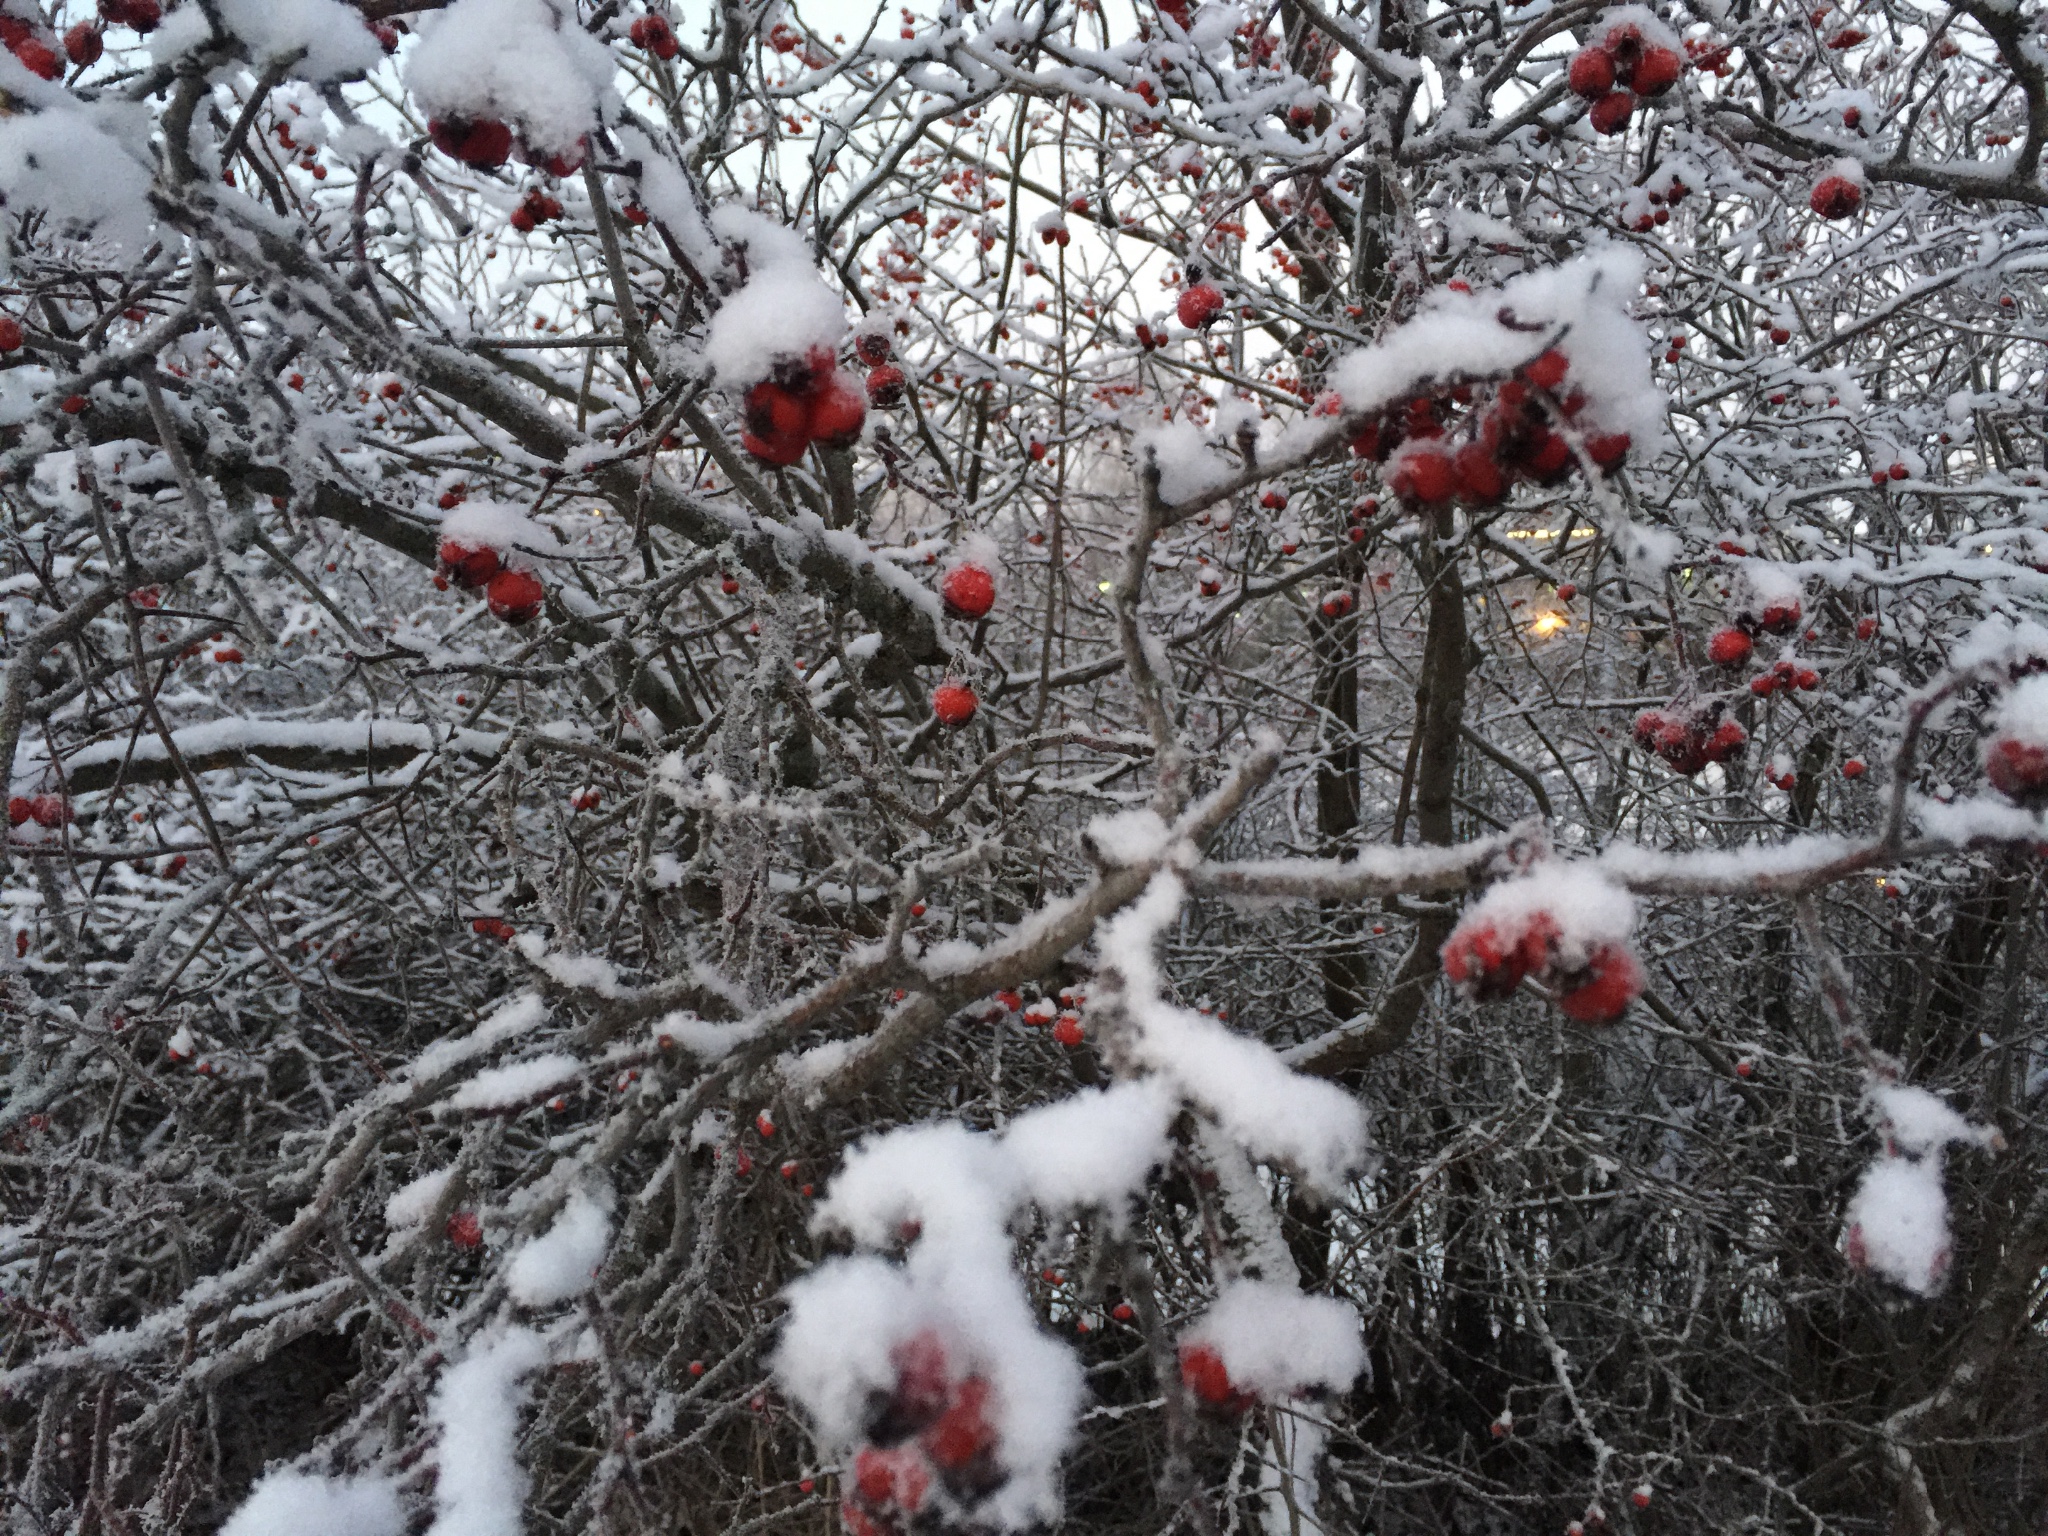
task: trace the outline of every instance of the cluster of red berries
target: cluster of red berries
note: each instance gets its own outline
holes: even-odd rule
[[[634,19],[629,29],[629,38],[632,45],[642,49],[665,61],[674,59],[680,53],[680,45],[668,20],[664,16],[650,14]]]
[[[1570,365],[1563,353],[1551,348],[1500,384],[1489,407],[1475,416],[1469,437],[1454,447],[1449,434],[1456,412],[1474,401],[1472,386],[1460,385],[1420,395],[1382,411],[1354,434],[1350,447],[1355,455],[1391,465],[1388,487],[1407,501],[1434,505],[1458,499],[1477,506],[1501,501],[1518,478],[1540,485],[1556,485],[1568,477],[1576,459],[1569,441],[1552,428],[1551,405],[1565,421],[1576,424],[1588,404],[1582,390],[1564,388]],[[1632,443],[1629,434],[1589,432],[1583,439],[1587,454],[1602,470],[1613,471],[1624,461]]]
[[[42,794],[31,797],[11,796],[7,803],[9,827],[18,828],[32,821],[39,827],[53,829],[74,821],[72,808],[63,796],[51,794]]]
[[[1625,24],[1612,28],[1601,41],[1582,47],[1569,64],[1568,81],[1571,91],[1591,103],[1589,119],[1597,133],[1617,134],[1627,127],[1639,98],[1659,98],[1675,84],[1685,66],[1685,59],[1675,50],[1645,41],[1638,27]]]
[[[865,381],[865,388],[869,404],[878,409],[893,409],[902,403],[907,389],[907,379],[902,369],[891,361],[893,347],[888,337],[879,333],[865,332],[855,339],[855,354],[870,370]]]
[[[842,1503],[841,1517],[850,1536],[898,1536],[913,1522],[934,1502],[965,1504],[984,1498],[1005,1479],[995,1455],[998,1438],[992,1419],[993,1389],[987,1378],[972,1372],[957,1375],[937,1333],[925,1329],[894,1347],[890,1357],[897,1374],[894,1390],[878,1395],[865,1424],[866,1444],[857,1452]]]
[[[1648,709],[1638,715],[1633,725],[1633,737],[1639,746],[1663,760],[1674,772],[1686,777],[1694,776],[1710,763],[1722,763],[1742,754],[1748,744],[1748,733],[1737,720],[1722,717],[1723,705],[1713,702],[1684,709]]]
[[[1611,942],[1590,946],[1582,964],[1567,965],[1560,950],[1562,931],[1553,915],[1536,908],[1510,920],[1476,911],[1461,921],[1439,952],[1445,976],[1475,1001],[1497,1000],[1511,995],[1526,977],[1534,977],[1555,987],[1558,1007],[1576,1022],[1605,1025],[1619,1018],[1644,988],[1645,978],[1639,963],[1626,944]]]
[[[511,227],[522,232],[531,232],[539,226],[563,216],[564,208],[561,200],[537,188],[527,190],[520,204],[509,217]]]
[[[429,118],[428,129],[432,144],[450,158],[478,169],[495,169],[505,164],[516,149],[523,160],[554,177],[565,177],[579,170],[588,156],[588,138],[580,139],[569,151],[543,152],[519,141],[511,126],[497,118]]]
[[[1776,692],[1804,691],[1811,692],[1819,689],[1822,679],[1817,669],[1803,666],[1788,658],[1781,658],[1770,668],[1752,679],[1749,685],[1751,693],[1758,697],[1766,697]]]
[[[852,445],[865,422],[867,396],[850,375],[838,369],[830,348],[815,347],[798,363],[780,366],[773,377],[751,387],[744,398],[743,448],[762,462],[784,467],[796,463],[813,441],[834,449]]]
[[[479,935],[496,939],[502,942],[508,942],[516,936],[517,931],[514,925],[502,918],[494,916],[482,916],[474,919],[471,925],[472,931]]]
[[[451,538],[440,543],[436,585],[444,587],[449,583],[468,589],[483,588],[491,615],[513,626],[527,623],[542,611],[546,588],[530,570],[506,565],[495,547],[468,545]]]

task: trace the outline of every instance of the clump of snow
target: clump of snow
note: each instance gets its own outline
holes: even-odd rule
[[[1946,1199],[1941,1176],[1939,1152],[1920,1158],[1883,1156],[1867,1170],[1847,1208],[1846,1254],[1854,1266],[1870,1269],[1918,1295],[1931,1295],[1942,1286],[1951,1258]]]
[[[516,1455],[520,1412],[527,1394],[521,1380],[545,1363],[547,1352],[542,1336],[525,1328],[513,1328],[482,1340],[463,1361],[445,1371],[429,1405],[429,1418],[439,1432],[436,1453],[435,1518],[427,1536],[520,1536],[528,1478]]]
[[[1274,1402],[1315,1388],[1342,1391],[1364,1370],[1365,1358],[1358,1316],[1351,1306],[1335,1298],[1306,1295],[1291,1286],[1264,1281],[1238,1280],[1224,1285],[1211,1309],[1182,1336],[1186,1343],[1207,1344],[1218,1352],[1233,1386]]]
[[[424,14],[414,21],[420,37],[406,64],[405,83],[428,116],[455,119],[492,119],[516,124],[529,145],[545,153],[569,153],[595,128],[616,66],[610,52],[582,29],[573,6],[558,0],[456,0],[445,12]]]
[[[147,164],[87,112],[59,99],[33,112],[18,112],[0,119],[0,197],[11,211],[42,209],[60,233],[73,238],[95,238],[138,254],[148,242],[152,218],[148,198],[152,176]]]
[[[281,1470],[263,1477],[221,1528],[218,1536],[403,1536],[407,1522],[395,1480],[377,1477],[333,1478]]]
[[[426,1220],[445,1192],[454,1171],[452,1167],[434,1171],[417,1178],[393,1193],[387,1200],[384,1213],[386,1225],[394,1230],[418,1225]]]
[[[1155,875],[1141,899],[1101,928],[1098,937],[1102,971],[1120,983],[1120,999],[1132,1025],[1129,1046],[1137,1062],[1169,1081],[1255,1156],[1287,1164],[1312,1186],[1331,1190],[1364,1162],[1370,1148],[1363,1108],[1354,1097],[1333,1085],[1295,1073],[1264,1043],[1235,1033],[1217,1019],[1167,1002],[1153,947],[1158,936],[1177,916],[1186,895],[1181,879],[1168,870]]]
[[[464,501],[443,516],[438,527],[442,540],[452,540],[472,549],[488,548],[502,552],[518,549],[546,550],[554,544],[552,536],[515,506],[487,498]]]
[[[846,328],[842,301],[820,278],[807,247],[795,232],[753,211],[728,203],[712,211],[711,226],[736,261],[742,262],[746,280],[738,291],[727,297],[708,327],[702,358],[722,386],[742,389],[767,377],[779,365],[802,359],[815,348],[835,349]]]
[[[549,1053],[538,1057],[481,1071],[460,1086],[450,1097],[448,1106],[457,1111],[489,1110],[512,1107],[534,1098],[576,1075],[584,1064],[575,1056],[564,1053]]]
[[[1943,1100],[1925,1089],[1906,1085],[1885,1084],[1872,1089],[1870,1097],[1875,1117],[1881,1122],[1892,1144],[1900,1151],[1916,1156],[1935,1151],[1949,1143],[1976,1144],[1986,1141],[1986,1136]]]
[[[1142,864],[1158,857],[1165,851],[1170,838],[1170,829],[1156,811],[1142,807],[1092,818],[1083,832],[1084,842],[1103,863],[1111,867],[1128,867]]]
[[[228,31],[244,40],[259,63],[304,53],[291,72],[306,79],[328,79],[373,69],[383,60],[382,46],[364,23],[360,13],[338,0],[218,0],[221,19]]]
[[[1199,428],[1184,419],[1147,426],[1131,434],[1131,453],[1138,466],[1156,465],[1159,475],[1159,496],[1164,503],[1171,506],[1202,494],[1227,481],[1239,467]]]
[[[605,1205],[584,1190],[570,1195],[548,1232],[524,1245],[513,1258],[506,1273],[507,1290],[514,1300],[528,1307],[547,1307],[588,1290],[609,1245],[612,1224]]]
[[[1628,4],[1608,8],[1589,30],[1589,37],[1603,42],[1618,30],[1635,29],[1646,44],[1664,47],[1674,51],[1682,50],[1681,38],[1654,11],[1641,4]]]
[[[2013,739],[2037,747],[2048,747],[2048,674],[2035,674],[2023,678],[2008,691],[1995,712],[1992,723],[1994,735]]]

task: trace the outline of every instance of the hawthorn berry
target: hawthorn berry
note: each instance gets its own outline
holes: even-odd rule
[[[502,561],[496,549],[487,546],[474,548],[455,539],[446,539],[440,544],[438,553],[441,570],[459,586],[472,589],[487,586],[500,571]]]
[[[869,403],[879,409],[891,409],[901,404],[905,396],[907,385],[906,377],[902,368],[887,362],[873,368],[864,382]]]
[[[680,46],[667,19],[663,16],[650,14],[635,19],[629,29],[629,39],[631,43],[665,61],[674,59],[680,53]]]
[[[970,723],[978,710],[978,699],[972,689],[956,681],[946,681],[933,690],[931,700],[934,716],[942,726],[956,729]]]
[[[101,29],[89,22],[79,22],[66,31],[63,41],[66,55],[74,66],[86,67],[96,63],[104,54],[104,39]]]
[[[1842,764],[1841,771],[1843,777],[1853,780],[1861,777],[1867,772],[1867,766],[1861,759],[1852,757],[1847,760]]]
[[[962,560],[947,572],[941,583],[940,593],[944,607],[949,616],[962,620],[975,621],[985,617],[992,609],[996,596],[996,584],[993,576],[985,566],[972,560]]]
[[[22,348],[25,341],[25,335],[20,323],[11,317],[0,316],[0,353],[12,352]]]
[[[1858,209],[1862,200],[1862,189],[1856,181],[1843,175],[1835,174],[1823,178],[1813,186],[1809,201],[1810,210],[1819,217],[1829,220],[1842,220],[1851,217]]]
[[[1708,657],[1714,664],[1725,667],[1739,666],[1748,660],[1753,650],[1753,641],[1748,633],[1739,627],[1727,626],[1715,631],[1709,639],[1707,647]]]
[[[1212,323],[1224,309],[1226,301],[1220,289],[1211,283],[1199,282],[1184,290],[1177,301],[1176,313],[1183,326],[1194,330],[1204,329]]]
[[[429,119],[429,136],[434,145],[450,158],[479,169],[494,169],[505,164],[513,149],[513,135],[508,125],[495,119],[450,119]]]
[[[493,616],[511,625],[522,625],[540,614],[544,602],[545,590],[538,578],[529,571],[502,567],[488,581],[486,588],[487,605]]]
[[[1636,102],[1634,95],[1626,90],[1615,90],[1595,101],[1589,113],[1589,122],[1596,132],[1606,136],[1624,132],[1631,120]]]
[[[461,1250],[474,1250],[482,1245],[483,1235],[480,1219],[473,1210],[458,1210],[450,1215],[446,1224],[446,1235],[451,1245]]]

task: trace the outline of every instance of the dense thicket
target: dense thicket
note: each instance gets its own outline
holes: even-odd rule
[[[11,765],[0,1042],[0,1507],[15,1532],[348,1531],[896,1531],[1058,1524],[1080,1531],[2036,1533],[2048,1517],[2048,1014],[2042,1002],[2048,643],[2047,73],[2039,0],[1785,4],[974,4],[896,11],[575,0],[0,0],[0,504],[0,757]]]

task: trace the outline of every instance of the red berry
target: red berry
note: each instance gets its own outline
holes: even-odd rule
[[[737,578],[729,574],[724,574],[721,578],[721,590],[723,594],[729,596],[736,595],[740,589],[740,584]]]
[[[1872,638],[1877,633],[1879,626],[1878,620],[1874,617],[1864,616],[1857,621],[1855,632],[1857,639],[1866,641]]]
[[[1753,642],[1748,633],[1739,628],[1728,626],[1715,631],[1708,641],[1707,651],[1710,660],[1717,665],[1731,667],[1740,665],[1748,659],[1753,649]]]
[[[1615,90],[1595,101],[1589,114],[1589,121],[1596,132],[1605,135],[1617,134],[1625,130],[1632,116],[1636,98],[1627,90]]]
[[[1583,972],[1576,974],[1558,997],[1558,1008],[1573,1020],[1585,1024],[1608,1024],[1619,1018],[1644,989],[1645,979],[1641,966],[1626,946],[1608,944],[1594,949]]]
[[[1630,77],[1629,86],[1640,97],[1655,97],[1664,93],[1676,82],[1683,68],[1683,60],[1679,54],[1667,48],[1653,46],[1643,50]]]
[[[1491,450],[1483,443],[1475,440],[1462,445],[1453,457],[1452,466],[1458,496],[1467,503],[1475,505],[1489,505],[1501,500],[1507,493],[1507,479]]]
[[[224,664],[240,664],[244,659],[243,653],[237,648],[228,647],[214,651],[212,659],[217,663]]]
[[[69,804],[61,795],[44,794],[33,797],[30,801],[30,815],[37,825],[47,829],[53,829],[71,821],[73,817]]]
[[[539,579],[529,571],[503,567],[489,579],[486,591],[488,607],[493,616],[509,624],[518,625],[528,622],[542,611],[545,590]]]
[[[1177,301],[1176,312],[1183,326],[1192,329],[1204,329],[1215,320],[1225,306],[1225,299],[1220,289],[1212,284],[1204,282],[1195,284],[1184,290]]]
[[[63,413],[76,416],[87,409],[89,402],[85,396],[74,394],[64,399],[61,403],[59,408]]]
[[[1451,456],[1435,449],[1424,448],[1407,454],[1395,467],[1388,483],[1393,492],[1404,499],[1430,505],[1449,501],[1457,490],[1457,477]]]
[[[1114,1320],[1120,1322],[1129,1322],[1134,1318],[1135,1314],[1133,1307],[1127,1302],[1121,1302],[1112,1308],[1111,1315]]]
[[[941,597],[947,613],[954,618],[972,621],[985,617],[991,611],[996,595],[996,585],[992,574],[982,565],[970,560],[963,560],[948,571],[941,584]]]
[[[978,709],[978,699],[972,689],[960,683],[948,681],[934,689],[931,698],[934,715],[941,725],[951,728],[961,728],[973,719]]]
[[[11,827],[19,827],[29,822],[33,817],[33,802],[27,797],[15,796],[8,799],[7,806],[8,820]]]
[[[906,377],[902,369],[890,363],[884,363],[872,369],[864,382],[869,404],[879,409],[891,409],[901,404],[906,393]]]
[[[2048,745],[2010,735],[1994,737],[1985,747],[1983,760],[1987,780],[2004,795],[2023,805],[2034,805],[2048,798]]]
[[[1571,59],[1568,72],[1568,85],[1574,93],[1590,101],[1603,96],[1612,90],[1615,79],[1614,58],[1606,50],[1597,46],[1588,46],[1578,51]]]
[[[1810,668],[1801,668],[1795,674],[1794,680],[1796,687],[1802,691],[1815,691],[1820,687],[1821,677],[1817,670]]]
[[[1183,1342],[1178,1350],[1181,1379],[1200,1403],[1214,1407],[1234,1409],[1243,1405],[1245,1399],[1232,1383],[1220,1354],[1214,1347],[1203,1343]]]
[[[0,353],[10,352],[18,350],[24,345],[25,336],[20,323],[11,317],[0,316]]]
[[[443,540],[439,548],[439,560],[446,574],[457,584],[465,588],[485,587],[500,572],[501,562],[498,551],[489,547],[471,547],[453,539]]]
[[[474,1211],[460,1210],[451,1214],[446,1225],[446,1236],[454,1247],[464,1250],[473,1250],[481,1246],[483,1239],[481,1221]]]
[[[629,30],[629,38],[634,45],[652,53],[659,59],[670,60],[678,55],[680,46],[666,18],[658,15],[648,15],[635,20]]]
[[[1769,333],[1771,341],[1775,344],[1782,345],[1788,342],[1791,334],[1788,328],[1780,326],[1773,326]]]
[[[1568,602],[1576,597],[1578,589],[1574,583],[1561,583],[1556,590],[1556,595],[1559,601]]]
[[[1766,632],[1779,635],[1788,634],[1798,627],[1803,611],[1798,600],[1784,600],[1766,603],[1758,622]]]
[[[1887,472],[1890,479],[1894,481],[1901,481],[1909,478],[1910,472],[1908,466],[1903,463],[1895,462],[1889,468]]]
[[[771,381],[755,385],[745,394],[743,445],[751,455],[778,466],[794,464],[802,455],[809,440],[810,412],[806,400],[795,391]]]
[[[1830,175],[1820,180],[1812,190],[1809,203],[1812,212],[1823,219],[1841,220],[1851,217],[1860,206],[1862,195],[1861,186],[1853,179],[1840,175]]]
[[[66,31],[64,38],[65,53],[74,65],[85,67],[97,62],[104,53],[103,34],[99,28],[88,22],[79,22]]]
[[[503,165],[511,154],[513,138],[510,128],[503,122],[490,119],[430,119],[428,126],[430,137],[435,146],[450,158],[480,169],[492,169]]]
[[[1866,765],[1860,758],[1850,758],[1843,763],[1841,770],[1843,777],[1853,780],[1862,777],[1867,770]]]
[[[1612,433],[1587,437],[1585,444],[1587,453],[1597,466],[1605,470],[1611,470],[1619,466],[1627,456],[1632,444],[1631,436],[1626,433]]]
[[[1079,1046],[1085,1037],[1085,1031],[1077,1015],[1070,1013],[1062,1013],[1053,1027],[1052,1035],[1055,1041],[1063,1047],[1072,1048]]]
[[[892,353],[892,344],[886,335],[868,331],[856,337],[854,346],[856,354],[862,363],[872,368],[881,366],[889,361]]]
[[[1319,606],[1323,616],[1328,619],[1338,619],[1349,613],[1353,606],[1353,599],[1350,592],[1340,590],[1326,595]]]
[[[1565,355],[1555,349],[1549,349],[1521,370],[1522,376],[1531,384],[1547,390],[1555,390],[1563,381],[1568,371],[1569,363]]]
[[[981,1376],[970,1376],[960,1382],[943,1412],[921,1438],[921,1445],[933,1465],[944,1471],[959,1471],[995,1446],[997,1436],[987,1414],[991,1392],[990,1384]]]
[[[835,371],[816,391],[810,403],[808,431],[811,437],[828,448],[845,448],[857,439],[864,423],[867,407],[867,391],[855,383],[852,375]]]
[[[1262,508],[1275,511],[1284,510],[1288,503],[1288,498],[1285,490],[1273,489],[1264,493],[1259,501]]]

